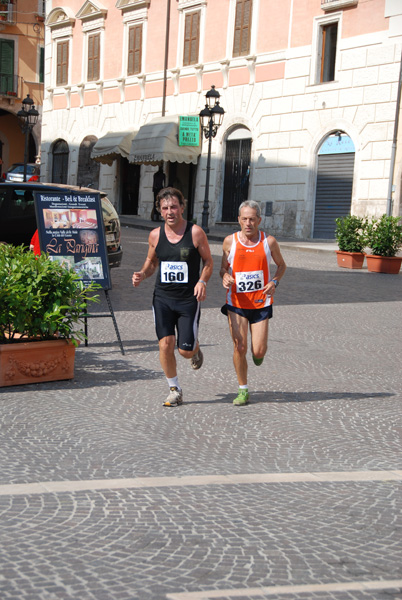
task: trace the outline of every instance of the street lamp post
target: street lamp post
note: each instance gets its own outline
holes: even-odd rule
[[[209,211],[209,187],[210,175],[211,147],[212,139],[216,136],[218,128],[222,123],[225,110],[220,106],[219,101],[220,95],[213,84],[210,89],[206,94],[206,103],[205,108],[201,110],[200,115],[201,127],[206,139],[208,140],[208,148],[206,174],[205,192],[202,216],[202,228],[207,234],[209,231],[208,223]]]
[[[22,132],[25,136],[24,163],[24,183],[26,180],[27,172],[28,154],[29,140],[29,136],[33,128],[37,122],[39,116],[39,112],[35,108],[33,99],[27,94],[26,98],[22,102],[22,107],[17,114]]]

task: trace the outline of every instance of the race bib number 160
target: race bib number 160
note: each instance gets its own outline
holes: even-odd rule
[[[262,269],[261,271],[243,272],[236,272],[236,289],[237,293],[241,293],[254,292],[263,288],[264,286],[264,275]]]
[[[188,283],[188,263],[178,261],[176,262],[162,261],[160,266],[161,280],[162,283]]]

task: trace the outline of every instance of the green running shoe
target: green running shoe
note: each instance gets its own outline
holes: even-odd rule
[[[260,366],[263,363],[264,357],[261,358],[257,358],[253,355],[252,354],[253,361],[256,366]]]
[[[234,399],[233,404],[236,406],[243,406],[248,404],[249,402],[249,393],[247,389],[239,389],[237,397]]]

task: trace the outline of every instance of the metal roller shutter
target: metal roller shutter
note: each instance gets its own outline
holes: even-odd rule
[[[318,166],[313,238],[334,239],[335,235],[335,219],[350,213],[352,195],[355,153],[346,153],[344,154],[326,154],[318,156]]]

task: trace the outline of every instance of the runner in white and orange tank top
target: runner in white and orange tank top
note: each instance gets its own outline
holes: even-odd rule
[[[226,303],[221,311],[228,316],[229,326],[234,345],[233,359],[239,385],[239,392],[233,403],[238,406],[247,404],[249,400],[247,377],[248,367],[246,356],[248,330],[250,326],[253,363],[258,366],[262,364],[267,349],[269,320],[272,316],[272,306],[275,290],[286,269],[286,265],[280,251],[279,245],[274,237],[259,231],[261,220],[260,208],[257,202],[249,200],[242,203],[239,208],[239,223],[242,230],[226,237],[223,243],[223,255],[220,273],[224,286],[227,290]],[[277,266],[275,277],[271,279],[270,270],[271,257]]]

